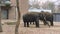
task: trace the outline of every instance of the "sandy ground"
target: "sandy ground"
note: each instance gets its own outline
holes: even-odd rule
[[[46,26],[42,25],[41,24],[39,28],[34,27],[36,26],[34,25],[30,25],[30,27],[24,27],[23,24],[22,20],[21,20],[18,31],[19,31],[19,34],[60,34],[60,22],[54,22],[54,26],[52,27],[51,25],[50,29],[46,24]],[[2,24],[3,32],[0,32],[0,34],[15,34],[15,25],[10,25],[4,24],[3,26]],[[3,24],[3,21],[2,22]],[[8,22],[9,22],[9,21],[8,20]],[[40,21],[40,23],[41,23],[41,22]]]

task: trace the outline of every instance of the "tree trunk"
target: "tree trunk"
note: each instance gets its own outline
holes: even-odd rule
[[[1,24],[2,26],[1,21],[1,5],[0,7],[0,32],[2,32],[2,27]]]
[[[19,0],[16,0],[17,7],[18,17],[15,29],[15,34],[18,34],[18,30],[20,22],[20,16],[19,5]]]

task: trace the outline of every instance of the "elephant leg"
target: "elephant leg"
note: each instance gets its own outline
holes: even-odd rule
[[[35,22],[32,23],[35,24]]]
[[[47,23],[47,21],[45,16],[43,21],[44,23],[45,26]]]
[[[44,25],[48,25],[50,28],[50,26],[46,19],[44,19]]]
[[[29,22],[27,22],[27,27],[29,27]]]
[[[38,26],[39,28],[39,21],[37,21],[35,23],[37,28]]]
[[[45,20],[43,22],[45,26],[47,24]]]
[[[50,28],[49,22],[46,21],[47,24]]]
[[[44,25],[48,25],[50,27],[49,23],[46,21],[44,21]]]
[[[53,26],[53,24],[54,26],[53,21],[49,21],[51,22],[51,26]]]
[[[26,27],[26,22],[24,22],[24,27]]]
[[[46,25],[46,22],[44,22],[44,25]]]

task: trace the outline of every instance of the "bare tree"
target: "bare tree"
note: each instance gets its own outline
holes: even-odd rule
[[[60,10],[60,2],[59,5],[57,7],[58,11],[57,9],[58,13]]]
[[[1,24],[2,26],[1,21],[1,5],[0,6],[0,32],[2,32],[2,27]],[[1,0],[0,3],[1,4]]]
[[[40,7],[38,3],[31,5],[35,8],[39,9]]]
[[[15,34],[18,34],[18,30],[20,22],[20,15],[19,4],[19,0],[16,0],[17,7],[18,17],[18,18],[15,29]]]
[[[35,1],[31,2],[31,5],[28,6],[39,9],[40,8],[39,3],[37,0],[33,0]]]
[[[53,13],[55,7],[54,2],[47,1],[44,5],[43,3],[43,8],[52,10]]]

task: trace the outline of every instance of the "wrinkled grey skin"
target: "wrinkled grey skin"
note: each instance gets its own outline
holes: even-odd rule
[[[39,28],[39,19],[38,15],[34,14],[27,14],[23,15],[23,17],[24,27],[27,27],[25,26],[29,27],[29,23],[35,22],[37,28],[38,26]]]

